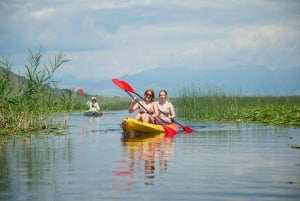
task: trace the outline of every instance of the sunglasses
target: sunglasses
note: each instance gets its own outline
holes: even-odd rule
[[[152,97],[153,95],[149,93],[148,93],[146,94],[145,95],[145,96],[149,96]]]

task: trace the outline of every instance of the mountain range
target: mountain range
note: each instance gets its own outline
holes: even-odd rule
[[[165,89],[168,91],[169,95],[174,97],[179,96],[183,89],[187,87],[191,89],[205,89],[210,88],[219,89],[223,92],[238,95],[271,95],[275,96],[284,95],[300,95],[300,83],[299,79],[300,71],[300,67],[294,67],[282,69],[272,70],[264,66],[257,65],[251,66],[235,66],[230,68],[216,69],[200,69],[184,67],[171,68],[165,67],[161,67],[145,71],[131,75],[125,75],[118,78],[127,82],[133,87],[136,92],[143,94],[144,90],[148,88],[154,89],[156,93],[161,89]],[[75,87],[75,86],[83,88],[90,94],[97,94],[103,96],[124,96],[128,95],[125,93],[118,87],[112,83],[111,79],[105,80],[85,80],[66,75],[58,79],[61,86]]]

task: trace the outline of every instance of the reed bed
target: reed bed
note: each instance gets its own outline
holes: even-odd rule
[[[13,134],[30,132],[49,128],[57,125],[57,123],[48,118],[49,114],[59,111],[71,111],[73,108],[75,97],[75,93],[70,90],[58,95],[58,90],[55,90],[55,83],[53,80],[53,74],[63,63],[67,61],[61,53],[57,54],[53,60],[50,60],[50,65],[43,65],[42,68],[40,64],[42,56],[42,51],[40,50],[35,53],[29,50],[28,59],[28,65],[25,65],[27,71],[26,75],[23,79],[17,78],[11,72],[12,63],[9,57],[3,57],[0,61],[0,74],[1,78],[0,85],[0,134]]]
[[[88,109],[86,104],[88,96],[84,97],[75,89],[58,89],[57,84],[53,79],[53,75],[60,66],[67,61],[60,52],[51,60],[49,65],[41,65],[42,53],[41,49],[35,53],[29,50],[27,59],[29,64],[25,65],[26,71],[26,77],[17,76],[11,72],[12,63],[9,57],[2,57],[0,60],[0,119],[0,134],[22,134],[36,132],[44,133],[51,132],[55,132],[55,134],[61,134],[61,130],[67,127],[70,112],[77,111],[84,111]],[[127,109],[130,102],[130,98],[112,97],[105,97],[97,96],[98,101],[102,110],[118,110]],[[96,95],[88,95],[90,97]]]
[[[130,104],[131,100],[130,98],[122,97],[114,96],[116,97],[100,97],[100,107],[104,110],[106,111],[111,110],[127,110]]]
[[[248,122],[282,125],[291,125],[300,126],[300,96],[245,96],[230,94],[226,94],[222,88],[214,87],[197,88],[193,86],[191,87],[182,89],[179,97],[175,101],[177,115],[187,120],[202,120],[225,121]]]

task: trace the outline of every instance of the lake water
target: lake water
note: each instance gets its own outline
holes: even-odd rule
[[[300,144],[300,128],[266,126],[258,125],[205,122],[186,122],[178,121],[196,130],[195,134],[188,134],[180,133],[171,139],[160,135],[152,136],[148,138],[123,139],[120,127],[121,120],[128,115],[127,111],[105,112],[103,117],[86,117],[79,113],[75,113],[70,116],[69,126],[66,130],[67,135],[33,135],[26,137],[3,137],[0,141],[0,201],[55,201],[134,200],[181,200],[218,200],[222,201],[245,200],[280,200],[284,201],[295,200],[300,200],[300,149],[294,149],[290,146]]]

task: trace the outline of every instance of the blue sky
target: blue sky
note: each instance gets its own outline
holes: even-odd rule
[[[56,53],[61,52],[71,61],[63,65],[57,72],[57,76],[72,75],[79,79],[107,79],[140,72],[144,70],[160,67],[173,67],[184,66],[202,69],[209,68],[227,68],[238,65],[260,65],[275,69],[300,66],[300,1],[290,0],[186,0],[89,0],[0,0],[0,56],[9,56],[13,62],[13,71],[22,73],[27,62],[26,57],[29,49],[35,51],[42,47],[44,54],[44,64],[48,64],[49,58],[53,58]]]

